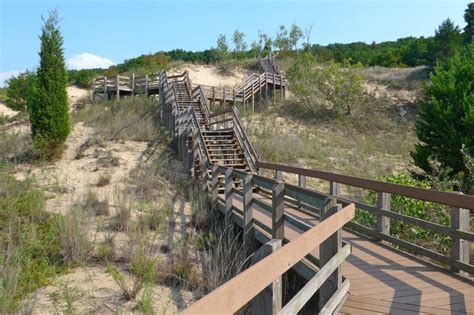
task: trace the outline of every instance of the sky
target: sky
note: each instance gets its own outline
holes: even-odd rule
[[[108,0],[95,1],[89,0],[0,0],[0,87],[4,80],[26,69],[34,69],[38,64],[39,36],[42,24],[41,16],[47,16],[49,10],[58,9],[61,18],[60,25],[64,40],[64,51],[68,68],[77,69],[109,66],[143,54],[178,48],[197,51],[215,47],[219,33],[225,34],[229,42],[235,29],[245,32],[248,44],[256,39],[259,30],[274,36],[279,25],[283,24],[289,27],[294,23],[303,28],[313,26],[310,42],[321,44],[363,41],[368,43],[385,41],[410,36],[431,36],[442,21],[450,17],[459,27],[464,27],[463,13],[470,1],[454,0],[322,0],[291,1],[249,0],[232,1],[226,0],[194,1]]]

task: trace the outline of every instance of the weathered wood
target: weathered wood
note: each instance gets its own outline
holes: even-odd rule
[[[131,86],[131,96],[133,100],[135,93],[135,73],[132,73]]]
[[[144,93],[147,98],[149,95],[149,80],[148,75],[145,75],[145,82]]]
[[[294,174],[298,174],[320,179],[337,182],[341,184],[377,191],[428,201],[451,206],[469,209],[474,207],[474,195],[461,195],[453,193],[415,187],[391,183],[361,178],[316,170],[307,169],[279,164],[275,164],[258,161],[258,166],[265,169],[274,170],[278,170]]]
[[[278,181],[272,188],[272,237],[275,239],[284,239],[284,195],[285,191],[284,184]]]
[[[459,261],[463,263],[469,264],[469,260],[470,248],[469,241],[459,238],[454,232],[452,238],[451,253],[451,257],[452,261]],[[451,208],[451,229],[455,230],[459,230],[468,232],[470,229],[470,213],[468,209],[458,208]],[[451,270],[455,272],[459,272],[459,271],[451,262]],[[467,276],[464,272],[460,272],[464,275]]]
[[[116,100],[119,101],[120,97],[120,92],[119,75],[117,75],[116,78]]]
[[[92,104],[95,105],[96,101],[96,83],[94,78],[92,81]]]
[[[198,314],[219,313],[223,314],[234,313],[259,293],[270,284],[278,277],[288,270],[315,248],[353,218],[355,213],[355,209],[354,205],[349,205],[327,219],[310,230],[300,235],[291,242],[265,258],[258,263],[244,271],[190,306],[181,313],[184,314]]]
[[[298,175],[298,186],[304,188],[306,188],[306,176],[302,175]],[[298,209],[301,210],[303,206],[301,201],[298,201]]]
[[[275,73],[273,73],[273,93],[272,97],[273,99],[273,105],[275,105],[276,95],[275,96],[276,90]]]
[[[244,224],[244,239],[248,246],[247,247],[249,251],[253,250],[253,242],[254,238],[253,231],[253,212],[252,205],[253,195],[252,174],[247,174],[242,181],[244,194],[243,199]]]
[[[225,206],[224,213],[225,211],[226,222],[230,222],[232,215],[233,194],[232,190],[233,186],[233,177],[232,179],[233,168],[229,167],[230,168],[227,168],[224,174],[225,186]]]
[[[214,208],[217,206],[218,196],[218,167],[215,165],[213,165],[211,169],[212,169],[212,173],[211,184],[212,189],[211,191],[212,195],[211,200],[212,208]]]
[[[377,214],[377,229],[378,233],[384,234],[386,235],[390,235],[390,217],[384,216],[383,214],[379,214],[378,216]],[[391,197],[390,194],[389,194],[382,192],[378,192],[378,197],[377,208],[382,210],[389,211],[390,211],[390,201]]]
[[[334,256],[330,259],[324,267],[319,270],[313,278],[308,281],[304,287],[300,289],[296,295],[288,302],[278,314],[281,315],[286,315],[297,314],[301,309],[313,296],[316,292],[321,286],[336,269],[340,267],[340,266],[351,253],[351,246],[347,244]]]
[[[267,287],[252,300],[251,307],[251,314],[260,314],[264,315],[271,314],[278,314],[282,307],[282,278],[281,276],[275,279],[271,285]],[[282,239],[273,239],[268,242],[264,244],[257,250],[252,258],[252,265],[256,264],[264,258],[270,255],[281,247],[282,243]]]
[[[283,173],[281,171],[277,170],[275,173],[275,177],[276,181],[283,181]]]
[[[323,268],[340,250],[342,245],[341,234],[341,230],[338,230],[324,241],[320,246],[320,267]],[[339,268],[334,271],[322,285],[319,296],[318,307],[320,310],[323,308],[340,286],[342,279],[342,275]],[[321,213],[320,217],[321,223],[338,213],[342,208],[340,204],[336,204],[336,198],[329,198],[329,201],[321,209]]]
[[[337,196],[340,195],[340,188],[339,183],[331,181],[330,182],[330,189],[329,194],[333,196]]]

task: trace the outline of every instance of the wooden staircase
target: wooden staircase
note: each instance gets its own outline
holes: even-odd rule
[[[250,145],[247,138],[243,139],[240,121],[235,126],[235,120],[239,119],[234,110],[210,115],[207,100],[200,87],[193,88],[186,71],[182,76],[167,77],[165,73],[161,76],[163,96],[165,119],[173,120],[167,124],[175,130],[175,138],[178,138],[178,153],[189,149],[189,142],[185,149],[183,139],[193,138],[193,165],[188,165],[189,169],[194,169],[194,176],[206,176],[202,172],[203,164],[229,167],[246,172],[255,171],[255,166],[251,167],[248,159],[255,160],[255,151],[248,149]],[[188,160],[183,153],[179,158]],[[239,184],[236,179],[236,187]],[[212,124],[210,116],[213,117]],[[207,172],[207,176],[211,174]]]

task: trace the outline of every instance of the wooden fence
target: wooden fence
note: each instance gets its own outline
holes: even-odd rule
[[[474,208],[474,196],[426,189],[372,180],[326,172],[278,164],[265,163],[258,160],[259,169],[271,170],[275,172],[275,178],[282,179],[283,173],[296,174],[299,182],[294,187],[306,188],[307,178],[314,178],[328,181],[330,188],[329,194],[320,193],[320,199],[329,196],[334,196],[342,205],[354,203],[359,210],[367,212],[377,217],[377,223],[374,229],[351,221],[347,227],[374,239],[391,243],[412,253],[436,262],[444,266],[449,266],[454,271],[463,271],[474,275],[474,267],[469,260],[469,242],[474,241],[474,233],[470,231],[470,213]],[[391,195],[399,196],[426,201],[450,207],[451,217],[451,226],[447,226],[422,219],[391,211],[390,206]],[[395,220],[448,236],[452,241],[451,251],[449,255],[445,255],[391,235],[390,230],[391,220]],[[377,206],[370,205],[340,196],[340,185],[361,188],[365,190],[376,192],[378,201]],[[300,203],[299,206],[318,215],[312,208]],[[296,200],[288,200],[288,201],[296,204]]]

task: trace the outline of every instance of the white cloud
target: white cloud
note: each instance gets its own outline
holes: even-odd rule
[[[16,76],[22,72],[21,70],[9,70],[11,71],[1,72],[0,75],[0,87],[4,87],[5,85],[5,81],[14,76]]]
[[[68,69],[72,69],[77,70],[82,69],[103,68],[107,68],[115,64],[114,62],[106,58],[95,55],[91,53],[83,52],[85,53],[78,54],[70,58],[66,61]]]

